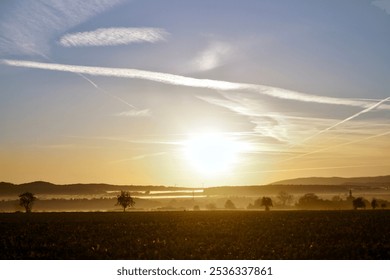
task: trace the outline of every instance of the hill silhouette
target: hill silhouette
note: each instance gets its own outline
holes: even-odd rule
[[[217,195],[218,196],[246,196],[275,195],[281,191],[285,191],[295,193],[306,193],[310,192],[319,193],[345,193],[352,189],[366,188],[365,189],[390,188],[390,176],[378,176],[376,177],[356,177],[352,178],[332,177],[317,177],[301,178],[279,181],[266,185],[242,186],[224,186],[205,188],[203,190],[203,194],[209,196]],[[59,195],[78,196],[106,196],[111,193],[123,190],[146,195],[150,192],[167,194],[171,192],[177,194],[181,191],[188,193],[188,191],[199,190],[195,188],[160,186],[124,185],[115,185],[99,183],[83,184],[72,184],[60,185],[42,181],[37,181],[21,184],[15,184],[4,182],[0,182],[0,197],[12,197],[24,192],[28,191],[38,195],[45,195],[55,197]]]
[[[133,192],[164,191],[173,191],[188,190],[188,188],[171,187],[161,186],[150,186],[128,185],[122,185],[98,184],[94,183],[88,184],[73,184],[59,185],[43,181],[37,181],[33,182],[20,184],[15,184],[4,182],[0,182],[0,196],[14,196],[27,191],[31,192],[38,195],[42,194],[47,195],[101,195],[122,190]]]
[[[273,185],[348,185],[371,186],[379,186],[390,187],[390,175],[386,176],[366,177],[354,177],[350,178],[336,177],[318,177],[298,178],[286,180],[278,181],[270,184]]]

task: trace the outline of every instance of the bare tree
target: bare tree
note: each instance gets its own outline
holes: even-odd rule
[[[27,192],[26,192],[19,195],[19,205],[25,208],[26,213],[30,213],[32,208],[32,206],[34,202],[37,198],[35,197],[33,193]]]
[[[135,202],[133,198],[131,197],[130,192],[126,191],[121,191],[121,194],[117,196],[117,201],[116,205],[119,205],[123,207],[123,212],[125,212],[126,208],[129,207],[133,207],[135,204]]]

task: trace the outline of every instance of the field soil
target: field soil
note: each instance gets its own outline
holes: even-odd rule
[[[0,259],[280,259],[284,260],[299,259],[390,259],[390,211],[382,210],[360,210],[356,211],[180,211],[164,212],[52,213],[0,213]]]

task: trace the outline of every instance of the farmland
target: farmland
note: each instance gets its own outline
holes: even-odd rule
[[[360,210],[356,211],[187,211],[160,212],[54,213],[0,213],[0,259],[390,259],[390,211],[382,210]]]

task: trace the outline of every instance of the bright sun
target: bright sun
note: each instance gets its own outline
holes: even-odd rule
[[[186,157],[196,170],[204,175],[213,175],[226,172],[230,170],[232,166],[238,162],[239,153],[241,152],[242,148],[240,143],[221,134],[211,133],[204,134],[192,135],[184,144],[184,149]]]

